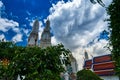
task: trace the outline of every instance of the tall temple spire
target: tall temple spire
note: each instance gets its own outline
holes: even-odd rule
[[[89,59],[87,51],[85,49],[84,57],[85,55],[85,60],[88,60]]]
[[[28,38],[28,46],[37,46],[38,41],[38,37],[39,25],[39,21],[37,20],[36,19],[33,25],[33,27],[29,37]]]
[[[46,22],[46,25],[42,33],[40,43],[40,47],[44,48],[50,46],[51,45],[51,41],[50,28],[50,23],[49,18]]]
[[[33,25],[33,27],[32,31],[36,33],[38,33],[39,27],[39,21],[36,19]]]

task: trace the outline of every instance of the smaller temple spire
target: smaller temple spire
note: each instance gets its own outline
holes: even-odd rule
[[[49,46],[51,46],[51,40],[50,27],[50,23],[49,18],[46,22],[46,25],[41,35],[40,46],[40,47],[45,48]]]
[[[84,57],[85,55],[85,60],[88,60],[89,58],[87,51],[85,49]]]
[[[50,31],[50,23],[49,18],[46,22],[46,25],[44,31]]]

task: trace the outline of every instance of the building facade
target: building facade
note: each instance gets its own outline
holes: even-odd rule
[[[85,60],[83,68],[92,70],[92,71],[102,78],[102,79],[107,80],[119,80],[119,77],[115,75],[115,71],[114,70],[115,66],[114,63],[116,62],[112,61],[111,54],[107,54],[109,55],[105,55],[94,57],[91,59]]]

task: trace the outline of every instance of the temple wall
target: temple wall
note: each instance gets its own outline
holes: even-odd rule
[[[88,69],[90,69],[103,79],[106,80],[120,80],[118,76],[115,76],[115,70],[114,72],[115,64],[114,66],[115,61],[112,61],[112,57],[111,54],[107,54],[109,55],[105,55],[94,57],[92,57],[94,58],[90,60],[86,60],[84,63],[84,64],[83,68]]]
[[[119,80],[119,77],[117,76],[101,76],[102,79],[107,80]]]

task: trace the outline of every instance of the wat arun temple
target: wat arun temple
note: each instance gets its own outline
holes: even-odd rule
[[[45,48],[49,46],[52,46],[51,41],[50,27],[50,23],[49,18],[46,22],[46,25],[41,35],[40,44],[39,43],[39,38],[38,40],[39,34],[38,35],[39,29],[39,21],[37,20],[34,21],[33,25],[32,30],[28,38],[28,42],[27,46],[32,46],[30,47],[35,46],[37,46],[43,48]],[[73,55],[70,56],[71,65],[65,66],[64,65],[66,72],[59,74],[61,75],[61,79],[64,80],[76,80],[77,67],[78,67],[76,59],[73,57]],[[72,71],[70,71],[66,70],[69,68],[71,68]],[[68,73],[70,72],[70,74]]]
[[[39,43],[38,42],[38,38],[39,34],[38,36],[39,26],[39,21],[37,20],[36,19],[33,25],[33,28],[31,32],[29,37],[28,38],[28,46],[38,46],[42,48],[44,48],[50,46],[51,46],[51,41],[50,28],[50,21],[48,20],[46,21],[46,25],[43,32],[42,33],[40,43],[40,45],[38,45]]]
[[[92,71],[105,80],[119,80],[119,77],[118,76],[114,76],[115,71],[114,70],[115,66],[114,65],[114,61],[112,61],[110,53],[109,55],[105,55],[94,57],[91,59],[90,60],[88,54],[85,50],[84,56],[85,60],[84,58],[84,63],[83,67],[84,69],[88,69]],[[50,23],[49,18],[46,22],[46,25],[41,35],[40,44],[39,43],[39,39],[38,41],[39,33],[38,35],[39,29],[39,21],[37,20],[34,21],[33,27],[31,32],[28,38],[28,42],[27,46],[37,46],[43,48],[45,48],[49,46],[52,46],[51,42]],[[72,53],[70,57],[71,64],[67,66],[66,67],[63,63],[64,69],[65,67],[65,72],[64,72],[60,74],[61,78],[61,80],[76,80],[76,74],[78,70],[78,65],[76,60],[73,56]],[[71,68],[71,71],[67,70]]]

